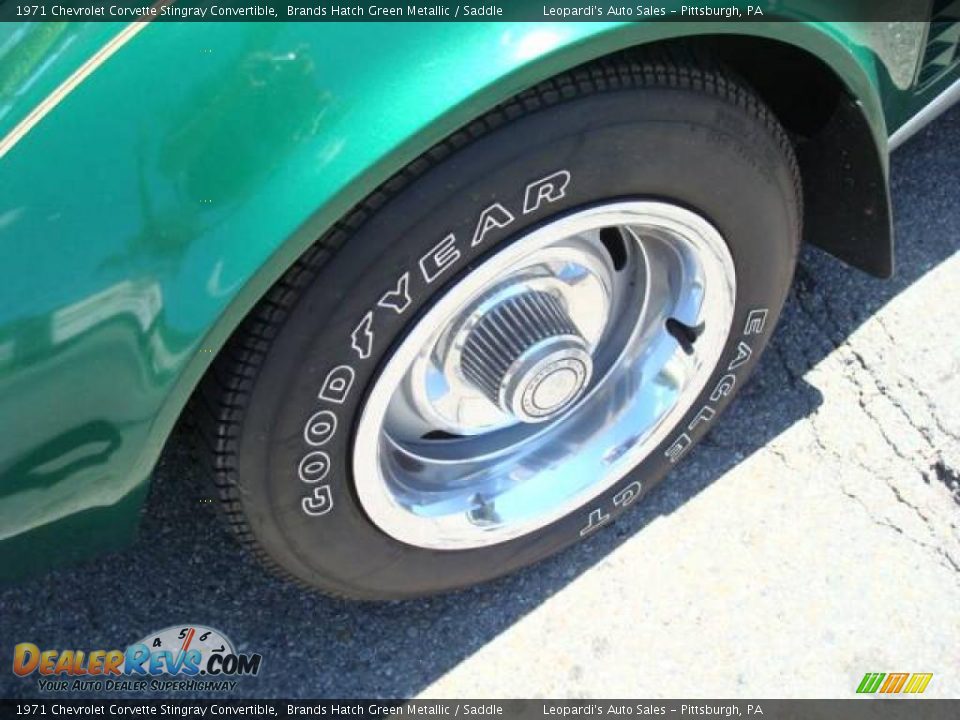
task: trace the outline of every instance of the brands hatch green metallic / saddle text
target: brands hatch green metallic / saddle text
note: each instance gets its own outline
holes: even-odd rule
[[[203,432],[230,518],[266,563],[330,592],[357,597],[404,597],[478,582],[544,556],[608,523],[659,479],[707,431],[760,355],[789,284],[798,241],[812,242],[875,276],[893,272],[893,253],[887,181],[888,152],[960,96],[960,2],[930,2],[926,22],[859,22],[822,19],[820,2],[793,0],[762,22],[324,23],[2,23],[0,35],[0,574],[8,579],[130,542],[159,453],[192,396],[208,413]],[[350,577],[369,558],[368,582]]]

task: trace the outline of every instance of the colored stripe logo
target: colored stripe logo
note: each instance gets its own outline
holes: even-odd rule
[[[909,694],[918,694],[923,693],[933,676],[933,673],[871,673],[867,672],[864,676],[856,691],[859,694],[883,693],[888,694],[902,693]]]

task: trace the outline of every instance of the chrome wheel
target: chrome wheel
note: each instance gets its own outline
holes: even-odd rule
[[[358,498],[373,523],[392,537],[415,546],[437,549],[467,549],[503,542],[545,526],[610,488],[664,439],[694,402],[719,360],[731,326],[736,295],[734,265],[724,240],[711,224],[688,210],[662,202],[616,202],[568,215],[527,234],[487,259],[441,296],[401,342],[374,383],[362,411],[353,450],[353,468]]]

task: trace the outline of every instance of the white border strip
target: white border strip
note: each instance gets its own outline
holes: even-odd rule
[[[0,141],[0,158],[2,158],[48,114],[88,77],[121,48],[152,22],[152,19],[133,21],[95,53],[45,98],[4,137]],[[172,4],[177,0],[160,0],[152,6],[156,8]]]

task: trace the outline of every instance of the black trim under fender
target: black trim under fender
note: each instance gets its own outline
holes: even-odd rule
[[[876,277],[889,278],[893,273],[893,225],[888,179],[884,163],[859,104],[845,96],[838,104],[830,120],[814,135],[797,142],[796,149],[801,171],[806,212],[804,240],[823,249],[843,261]]]

